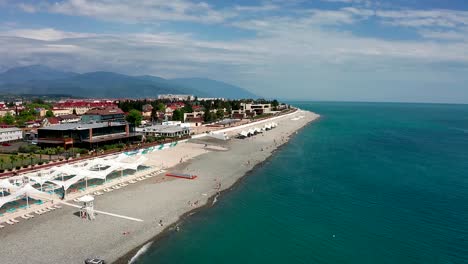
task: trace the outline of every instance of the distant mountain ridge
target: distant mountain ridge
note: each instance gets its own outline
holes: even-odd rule
[[[9,69],[3,73],[0,73],[0,84],[7,83],[21,83],[26,82],[32,80],[53,80],[72,77],[78,74],[77,73],[61,71],[53,69],[49,67],[42,65],[29,65],[31,66],[18,67]]]
[[[99,71],[80,74],[76,73],[57,70],[41,65],[33,65],[9,69],[5,72],[0,74],[0,93],[21,94],[68,94],[72,96],[89,97],[127,97],[131,98],[154,97],[160,94],[192,94],[199,97],[220,97],[236,99],[243,98],[259,98],[256,95],[242,88],[222,82],[214,80],[202,78],[191,78],[165,79],[160,77],[148,75],[138,76],[132,76],[111,72]]]

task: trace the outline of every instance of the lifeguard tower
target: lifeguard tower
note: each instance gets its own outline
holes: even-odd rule
[[[82,203],[84,203],[83,204],[80,210],[80,217],[83,219],[93,220],[95,219],[94,204],[94,197],[90,195],[86,195],[82,197],[77,200]]]

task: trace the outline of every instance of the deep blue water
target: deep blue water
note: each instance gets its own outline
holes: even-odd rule
[[[194,215],[183,224],[180,232],[175,233],[153,245],[138,263],[409,263],[468,263],[468,105],[349,103],[296,103],[299,107],[320,113],[322,118],[304,129],[264,165],[247,177],[231,192],[224,195],[215,207]]]

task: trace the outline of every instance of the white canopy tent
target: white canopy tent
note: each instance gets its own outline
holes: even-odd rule
[[[26,196],[28,207],[29,205],[29,197],[36,199],[47,199],[48,195],[49,194],[39,191],[31,186],[30,184],[27,184],[22,187],[16,190],[12,193],[10,195],[3,197],[0,198],[0,208],[7,203],[20,199],[22,196]]]
[[[141,155],[135,162],[129,163],[113,160],[97,159],[88,163],[82,167],[75,167],[67,165],[61,167],[57,167],[56,170],[61,172],[67,175],[75,175],[72,178],[65,181],[62,178],[62,181],[56,180],[47,180],[50,182],[57,185],[63,187],[65,191],[70,188],[74,184],[85,178],[86,182],[86,186],[87,188],[87,179],[97,179],[106,180],[108,175],[115,171],[122,171],[128,169],[136,171],[140,165],[141,165],[148,159]],[[103,167],[107,167],[106,169],[97,171],[92,169],[96,167],[100,168]]]

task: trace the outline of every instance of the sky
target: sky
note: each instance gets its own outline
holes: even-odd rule
[[[241,0],[234,1],[210,0],[203,1],[189,0],[54,0],[0,0],[0,71],[19,66],[41,64],[60,69],[78,72],[111,71],[132,75],[149,74],[166,78],[189,77],[205,77],[241,86],[263,97],[297,100],[423,102],[468,103],[468,1],[462,0]]]

